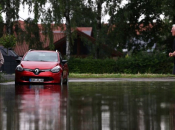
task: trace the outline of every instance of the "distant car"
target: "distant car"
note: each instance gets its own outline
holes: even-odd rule
[[[68,70],[67,60],[62,60],[62,58],[61,54],[57,51],[39,50],[29,50],[24,56],[20,62],[20,64],[16,67],[15,74],[15,84],[20,83],[58,83],[62,85],[63,83],[67,83],[68,82],[69,68]]]

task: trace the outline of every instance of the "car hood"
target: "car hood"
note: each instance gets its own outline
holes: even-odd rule
[[[32,69],[37,69],[35,68],[44,69],[51,69],[59,64],[56,62],[44,62],[30,61],[23,61],[22,60],[21,65],[23,68]]]

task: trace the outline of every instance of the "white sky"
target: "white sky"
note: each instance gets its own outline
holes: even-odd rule
[[[28,7],[29,6],[25,5],[26,6],[20,5],[19,14],[19,20],[24,20],[30,17],[30,18],[34,18],[34,17],[33,13],[29,13],[28,8]],[[3,20],[6,21],[5,18],[5,13],[2,13]]]

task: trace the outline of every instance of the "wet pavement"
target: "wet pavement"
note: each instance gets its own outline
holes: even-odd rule
[[[128,79],[126,80],[106,79],[100,82],[96,80],[92,79],[87,82],[83,81],[79,82],[75,79],[70,79],[68,86],[52,85],[53,84],[43,85],[33,85],[29,84],[23,85],[16,85],[12,82],[4,84],[0,84],[0,130],[72,130],[171,130],[175,129],[175,81],[171,80],[170,81],[158,80],[154,81],[150,80],[133,81]]]

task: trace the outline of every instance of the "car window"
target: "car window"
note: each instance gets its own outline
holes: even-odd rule
[[[57,62],[58,61],[58,57],[56,52],[28,52],[24,58],[24,61],[36,61],[51,62]]]

